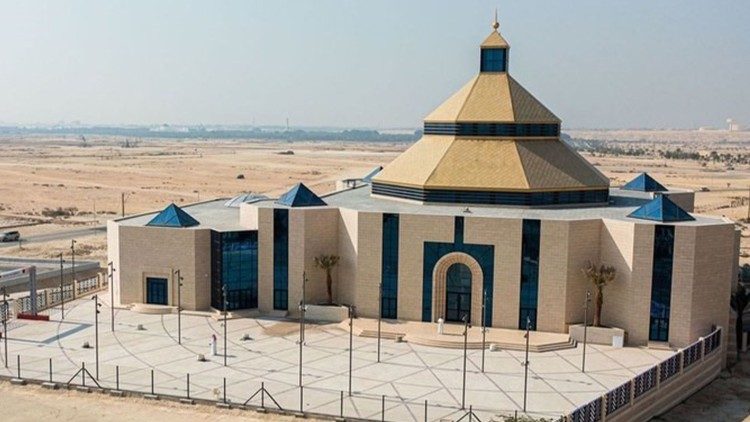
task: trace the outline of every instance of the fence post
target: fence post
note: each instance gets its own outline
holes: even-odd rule
[[[82,380],[82,384],[85,388],[85,372],[86,374],[85,367],[85,362],[82,362],[82,368],[81,372]]]
[[[155,395],[154,390],[154,371],[155,370],[151,369],[151,395]]]
[[[658,389],[660,388],[660,382],[661,366],[661,362],[660,362],[656,364],[656,381],[655,388]]]
[[[385,406],[385,396],[383,395],[381,395],[381,422],[384,422],[385,420],[384,416]]]
[[[189,399],[190,399],[190,375],[188,372],[186,375],[186,398]]]
[[[261,385],[261,408],[264,408],[265,391],[264,382],[262,382]]]
[[[607,395],[606,393],[602,395],[602,402],[601,400],[602,405],[600,411],[600,421],[604,422],[606,419],[607,411],[606,413],[608,398],[607,400]]]
[[[117,365],[116,368],[116,390],[120,391],[119,373],[119,365]]]
[[[223,380],[223,403],[225,404],[227,403],[226,394],[226,388],[227,390],[226,383],[226,377],[224,377]]]
[[[52,362],[52,358],[50,358],[49,361],[49,382],[52,383],[53,381],[53,373]]]
[[[634,377],[631,381],[629,392],[629,407],[632,406],[635,399],[635,379]]]
[[[680,350],[677,355],[678,356],[678,363],[677,374],[682,374],[683,370],[684,360],[684,350]]]
[[[425,400],[424,403],[424,422],[428,422],[428,400]]]
[[[469,422],[473,422],[473,405],[470,405],[469,408]]]
[[[343,401],[344,393],[342,389],[340,392],[340,417],[343,418],[343,408],[344,410]]]
[[[22,379],[21,376],[21,362],[20,355],[17,355],[17,377],[18,379]],[[7,341],[6,339],[5,341]]]

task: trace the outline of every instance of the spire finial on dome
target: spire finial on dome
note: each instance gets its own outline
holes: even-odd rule
[[[494,20],[492,24],[492,28],[496,31],[498,31],[500,25],[498,19],[497,8],[495,8]]]

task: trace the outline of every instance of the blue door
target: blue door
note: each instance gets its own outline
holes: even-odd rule
[[[168,296],[167,279],[161,278],[152,278],[150,277],[146,279],[146,288],[147,292],[146,303],[150,304],[167,305],[168,303]]]
[[[446,299],[445,320],[448,322],[461,322],[464,315],[471,321],[471,287],[472,277],[470,269],[465,264],[457,263],[450,266],[447,272],[446,289]]]

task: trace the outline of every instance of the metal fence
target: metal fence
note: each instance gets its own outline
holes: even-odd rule
[[[65,301],[71,301],[83,295],[101,290],[107,287],[106,278],[102,278],[96,276],[81,280],[76,280],[72,283],[63,286],[63,297]],[[41,311],[55,306],[61,303],[60,287],[56,287],[37,291],[37,311]],[[31,313],[31,296],[25,296],[15,300],[15,314]]]
[[[621,409],[634,402],[639,398],[650,391],[657,389],[661,384],[673,379],[678,379],[683,372],[720,348],[721,344],[721,328],[717,328],[708,335],[628,381],[603,395],[579,407],[565,417],[566,422],[597,422],[614,414]]]

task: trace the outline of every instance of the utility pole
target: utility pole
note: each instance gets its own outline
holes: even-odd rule
[[[227,366],[227,357],[228,353],[227,350],[227,305],[228,305],[227,301],[227,297],[226,284],[223,284],[222,287],[223,305],[224,337],[223,341],[224,345],[224,366]]]
[[[379,311],[378,315],[377,334],[377,362],[380,363],[381,351],[381,331],[382,309],[382,281],[379,285],[378,306]]]
[[[464,314],[462,318],[464,325],[463,338],[464,336],[463,353],[463,369],[462,392],[462,399],[461,410],[465,409],[466,383],[467,357],[467,348],[468,330],[470,326],[469,321],[468,314]]]
[[[182,270],[178,269],[173,272],[173,277],[175,277],[177,281],[177,314],[178,336],[178,344],[181,344],[181,288],[183,284],[182,282],[183,278],[181,275],[181,271]]]
[[[7,298],[6,288],[2,286],[3,306],[3,313],[2,317],[3,327],[4,351],[4,364],[5,368],[8,368],[8,347],[7,324],[7,320],[9,317],[9,308]]]
[[[587,290],[584,308],[584,333],[583,340],[582,357],[582,361],[581,368],[582,372],[585,372],[586,350],[587,340],[588,312],[588,307],[591,300],[591,292]]]
[[[103,305],[99,304],[98,295],[94,295],[92,298],[95,304],[95,357],[96,367],[96,379],[99,380],[99,343],[98,338],[99,340],[98,329],[98,316],[100,312],[99,308]]]
[[[61,320],[64,320],[64,306],[65,302],[64,293],[64,264],[63,253],[59,253],[60,263],[60,296],[61,304]]]
[[[115,270],[113,266],[113,262],[111,260],[108,264],[108,279],[110,292],[110,296],[111,332],[115,333],[114,303],[114,292],[113,277]]]
[[[523,408],[523,412],[526,412],[527,398],[528,375],[529,359],[528,361],[529,349],[530,329],[531,323],[530,319],[527,315],[527,320],[525,337],[526,341],[524,366],[524,385]]]

